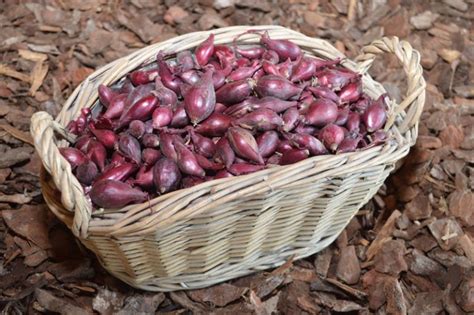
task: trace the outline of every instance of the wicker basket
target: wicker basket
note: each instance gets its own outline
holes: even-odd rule
[[[154,291],[168,291],[203,287],[282,264],[292,255],[297,259],[316,253],[332,242],[361,207],[374,195],[400,159],[406,155],[416,139],[419,119],[425,99],[425,87],[419,55],[408,43],[394,38],[384,38],[364,47],[356,62],[345,60],[342,65],[363,74],[364,91],[374,98],[386,91],[366,73],[376,55],[388,52],[395,54],[407,75],[408,90],[405,98],[400,104],[390,101],[390,112],[386,127],[391,139],[384,145],[352,153],[313,157],[289,166],[271,168],[248,175],[206,182],[194,187],[173,192],[142,204],[128,206],[121,209],[93,212],[81,186],[72,173],[69,163],[60,155],[58,148],[69,145],[65,140],[59,140],[56,136],[69,121],[77,117],[82,107],[97,106],[97,88],[99,84],[113,84],[137,67],[154,62],[157,51],[175,52],[192,48],[208,37],[209,32],[199,32],[181,36],[147,47],[107,65],[90,75],[73,93],[56,119],[44,112],[37,112],[32,119],[31,132],[45,169],[42,173],[41,180],[44,197],[51,210],[67,225],[86,247],[95,253],[103,266],[112,274],[134,287]],[[297,32],[278,26],[239,26],[213,30],[216,43],[229,43],[237,35],[249,29],[267,29],[273,39],[289,39],[302,47],[306,53],[329,59],[343,56],[340,52],[324,40],[307,37]],[[258,43],[258,36],[250,34],[240,37],[238,45]]]

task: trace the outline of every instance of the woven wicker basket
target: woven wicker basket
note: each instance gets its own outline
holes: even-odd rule
[[[67,225],[86,247],[95,253],[103,266],[111,273],[134,287],[154,291],[168,291],[203,287],[282,264],[292,255],[297,259],[316,253],[332,242],[361,207],[374,195],[400,159],[406,155],[416,139],[419,119],[425,99],[425,87],[419,55],[408,43],[395,38],[384,38],[364,47],[356,62],[345,60],[342,65],[363,74],[364,91],[374,98],[386,91],[366,73],[376,55],[388,52],[395,54],[407,75],[408,90],[405,99],[398,105],[391,99],[389,117],[386,127],[391,139],[384,145],[352,153],[313,157],[289,166],[271,168],[248,175],[211,181],[194,187],[173,192],[142,204],[128,206],[122,209],[93,212],[81,186],[72,173],[69,163],[60,155],[58,148],[69,145],[65,140],[58,140],[57,134],[63,134],[63,126],[77,117],[81,108],[98,105],[97,87],[101,84],[113,84],[137,67],[154,62],[157,51],[175,52],[193,48],[208,36],[210,32],[197,32],[178,37],[147,47],[107,65],[90,75],[73,93],[56,119],[44,112],[37,112],[32,119],[31,132],[44,167],[41,178],[44,197],[51,210]],[[273,39],[288,39],[300,45],[306,53],[329,59],[344,56],[326,41],[307,37],[297,32],[278,26],[239,26],[213,30],[216,43],[230,43],[235,36],[249,29],[267,29]],[[258,36],[250,34],[240,37],[239,45],[258,43]]]

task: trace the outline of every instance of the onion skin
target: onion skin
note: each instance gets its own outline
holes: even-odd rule
[[[87,148],[89,144],[92,139],[91,136],[86,134],[79,137],[74,145],[76,149],[80,150],[81,152],[85,153],[87,152]]]
[[[256,71],[252,77],[253,80],[256,81],[261,78],[261,77],[265,75],[265,71],[261,68],[260,69]]]
[[[286,132],[288,132],[294,129],[299,120],[300,115],[298,109],[295,107],[291,107],[286,110],[282,116],[283,124],[282,128],[281,129]]]
[[[133,85],[137,86],[140,85],[146,84],[154,81],[157,76],[158,78],[159,72],[158,68],[153,68],[155,69],[133,71],[133,72],[129,74],[129,78]]]
[[[352,152],[356,150],[358,146],[361,139],[359,135],[358,137],[352,138],[353,137],[348,137],[344,138],[342,142],[339,145],[336,151],[336,153],[343,153]]]
[[[202,77],[200,82],[193,86],[189,89],[184,97],[184,107],[187,115],[190,119],[191,123],[195,125],[204,120],[210,116],[214,110],[216,102],[216,93],[215,93],[212,81],[212,71],[207,71]]]
[[[92,139],[89,143],[87,147],[87,151],[86,153],[87,157],[91,160],[96,164],[100,171],[103,171],[105,167],[105,163],[107,154],[105,147],[99,142],[96,140]]]
[[[125,162],[126,162],[126,160],[125,158],[120,152],[116,151],[112,154],[109,165],[115,165],[113,166],[119,165]]]
[[[194,146],[195,152],[209,158],[215,155],[216,149],[215,143],[210,139],[200,135],[193,130],[191,128],[190,132],[191,138]]]
[[[234,51],[231,47],[224,45],[215,45],[214,48],[214,54],[217,58],[221,65],[224,69],[227,65],[231,65],[232,63],[236,58]]]
[[[188,50],[178,52],[176,58],[178,66],[178,72],[185,72],[194,68],[194,62],[192,53]]]
[[[221,103],[216,103],[215,110],[214,108],[214,113],[223,113],[227,108],[228,107]]]
[[[236,48],[236,51],[242,56],[249,59],[260,59],[263,55],[265,51],[265,49],[261,47],[252,47],[250,48],[244,49]]]
[[[151,94],[139,100],[130,107],[125,111],[123,113],[120,118],[116,129],[120,129],[127,125],[134,120],[140,120],[144,121],[150,118],[154,110],[158,104],[158,99],[152,94]]]
[[[328,99],[336,103],[340,103],[340,99],[338,95],[335,92],[328,88],[323,86],[318,86],[320,87],[308,87],[307,90],[311,92],[315,97]]]
[[[285,78],[288,79],[291,77],[293,69],[293,64],[290,59],[287,59],[285,62],[281,63],[276,66],[280,75]]]
[[[275,51],[281,60],[292,59],[290,60],[295,60],[302,55],[301,49],[295,44],[287,40],[274,40],[269,38],[268,32],[265,32],[260,39],[260,43],[266,47],[267,49]]]
[[[335,122],[333,122],[337,125],[341,126],[345,125],[347,121],[349,116],[349,112],[350,112],[348,107],[338,108],[338,114]]]
[[[321,130],[319,134],[319,139],[322,141],[326,148],[329,148],[332,152],[336,151],[340,143],[343,141],[344,137],[344,131],[341,127],[334,124],[328,124],[322,129]]]
[[[290,149],[292,150],[288,150],[283,153],[280,159],[280,165],[287,165],[295,163],[303,160],[309,157],[309,150],[303,149],[304,150],[294,149]]]
[[[195,131],[200,134],[210,137],[219,137],[224,136],[231,124],[231,118],[227,115],[219,113],[214,113],[205,120],[195,127]]]
[[[189,176],[183,177],[181,185],[183,189],[192,187],[200,184],[206,181],[206,179],[197,177]]]
[[[381,129],[374,132],[374,133],[368,136],[368,137],[370,141],[370,146],[374,146],[385,142],[387,138],[387,133],[383,130]]]
[[[216,171],[221,170],[225,167],[223,164],[214,162],[199,154],[195,154],[196,159],[198,163],[203,169],[207,170]]]
[[[145,133],[145,128],[146,130],[145,123],[139,120],[132,120],[134,121],[130,122],[128,132],[134,137],[138,139],[140,139]]]
[[[171,121],[170,124],[171,127],[178,128],[187,126],[189,123],[189,117],[188,117],[183,103],[179,104],[175,110]]]
[[[349,132],[353,132],[355,133],[359,132],[360,126],[360,121],[361,121],[359,113],[351,112],[348,114],[348,118],[345,125]]]
[[[178,100],[177,97],[176,93],[172,90],[164,86],[162,82],[160,77],[157,77],[155,81],[155,88],[152,92],[158,99],[161,106],[169,106],[173,109],[176,105]]]
[[[113,149],[118,141],[118,137],[113,131],[104,129],[96,129],[93,124],[89,124],[89,130],[93,133],[97,140],[101,143],[108,149]]]
[[[180,85],[183,83],[180,79],[173,75],[168,65],[164,60],[164,56],[163,55],[160,51],[157,56],[157,61],[159,72],[159,76],[164,86],[170,89],[176,93],[180,93]]]
[[[163,157],[157,162],[153,168],[153,177],[154,183],[158,193],[163,194],[177,189],[181,181],[182,176],[180,171],[176,163],[170,159]]]
[[[253,76],[254,73],[261,68],[261,65],[257,64],[256,65],[245,67],[238,68],[231,72],[227,78],[228,80],[233,81],[237,81],[247,79]]]
[[[328,152],[326,148],[321,141],[311,135],[307,134],[298,134],[284,134],[285,138],[286,138],[299,149],[308,149],[311,155],[318,155],[327,154]]]
[[[173,117],[173,113],[170,107],[162,107],[160,106],[155,109],[152,114],[152,119],[153,123],[152,125],[154,129],[159,129],[169,125],[171,122]]]
[[[383,105],[378,102],[373,103],[375,104],[370,105],[361,117],[364,124],[367,128],[367,132],[372,132],[377,130],[383,127],[386,121],[387,116],[384,108]]]
[[[262,68],[266,74],[271,75],[281,76],[281,75],[276,65],[270,62],[271,61],[264,60],[262,63]]]
[[[287,151],[290,150],[294,149],[295,148],[291,145],[289,140],[283,139],[285,140],[280,140],[280,142],[278,144],[276,151],[277,152],[282,154]]]
[[[308,111],[304,117],[303,122],[307,124],[313,125],[319,127],[324,126],[328,124],[334,123],[337,119],[338,111],[337,105],[333,102],[327,99],[318,99],[312,103],[309,108]]]
[[[216,91],[216,98],[217,102],[227,104],[234,104],[238,103],[242,101],[248,97],[252,91],[252,87],[249,80],[240,80],[225,84],[221,88]]]
[[[241,175],[252,173],[260,170],[264,169],[265,165],[258,165],[246,163],[234,163],[228,170],[230,173],[236,176]]]
[[[280,58],[279,57],[277,53],[273,50],[268,50],[264,52],[261,59],[269,61],[271,63],[276,64],[278,63]]]
[[[352,104],[351,105],[351,109],[358,112],[359,113],[364,113],[369,106],[370,100],[366,97],[361,97],[358,101]]]
[[[235,123],[244,128],[249,129],[261,131],[265,131],[277,129],[283,125],[283,121],[280,116],[273,111],[268,109],[262,108],[247,114],[240,118],[235,121]]]
[[[98,88],[98,92],[99,100],[104,107],[108,108],[109,105],[111,101],[117,94],[117,93],[107,86],[103,84],[100,84]]]
[[[82,134],[85,130],[87,126],[87,124],[91,115],[91,111],[90,108],[82,108],[79,117],[74,121],[70,121],[67,127],[68,130],[72,133],[76,135]]]
[[[176,162],[177,160],[177,155],[176,150],[174,146],[174,139],[175,139],[174,135],[169,134],[164,132],[163,132],[159,134],[160,149],[162,154],[166,157]]]
[[[258,136],[257,139],[258,151],[263,158],[266,158],[274,154],[278,146],[280,139],[279,141],[279,136],[277,132],[275,131],[267,131]]]
[[[98,174],[98,169],[96,165],[96,164],[91,161],[87,161],[76,168],[75,175],[79,182],[84,185],[87,186],[91,185],[94,180]]]
[[[145,165],[143,165],[139,170],[136,175],[135,179],[131,180],[133,185],[137,185],[147,190],[151,190],[154,186],[153,168]]]
[[[280,165],[281,155],[277,154],[275,154],[271,156],[266,160],[266,165]]]
[[[74,169],[80,165],[85,163],[89,160],[85,154],[78,149],[76,148],[69,147],[65,148],[59,148],[59,150],[62,156],[68,161],[71,166],[72,169]]]
[[[142,152],[142,160],[144,164],[144,165],[151,166],[155,164],[159,159],[161,157],[161,153],[158,150],[150,148],[145,148]]]
[[[160,140],[157,134],[146,134],[142,137],[141,141],[144,147],[149,148],[157,148],[160,144]]]
[[[303,90],[294,85],[288,80],[280,76],[272,75],[267,75],[260,78],[257,82],[255,88],[260,97],[271,96],[284,100],[290,99],[291,97],[299,95]]]
[[[214,53],[214,34],[210,34],[210,36],[204,41],[200,44],[198,46],[195,51],[196,60],[199,65],[203,66],[207,64]]]
[[[221,170],[219,171],[218,171],[214,177],[214,179],[219,179],[231,177],[235,176],[233,175],[229,172],[226,170]]]
[[[251,106],[253,110],[263,108],[271,110],[277,113],[279,113],[283,112],[289,108],[298,106],[296,101],[287,101],[276,98],[271,96],[267,96],[260,99],[255,98],[254,101],[250,102]]]
[[[190,85],[196,84],[200,79],[200,75],[199,77],[198,71],[194,70],[189,70],[187,71],[179,74],[179,76],[183,82]]]
[[[226,82],[225,70],[217,70],[219,71],[215,71],[212,76],[212,81],[214,89],[215,90],[216,90],[223,86]]]
[[[222,137],[216,144],[216,153],[215,160],[220,163],[224,164],[226,168],[228,168],[234,163],[236,156],[235,158],[235,153],[230,145],[229,141],[224,137]]]
[[[309,125],[305,125],[305,124],[300,122],[296,127],[293,132],[299,134],[309,134],[311,135],[316,133],[318,129],[316,127]]]
[[[348,84],[344,87],[341,90],[339,94],[340,102],[343,103],[348,103],[353,102],[359,99],[362,93],[362,86],[360,81],[356,82],[353,82]]]
[[[332,68],[328,68],[323,70],[317,75],[319,84],[328,87],[332,89],[339,90],[345,86],[352,81],[361,76],[356,73],[349,70],[345,70]]]
[[[127,94],[119,94],[112,98],[108,107],[106,111],[103,115],[103,117],[110,119],[115,119],[121,116],[125,108],[126,98],[127,100]]]
[[[112,180],[121,181],[123,182],[128,178],[137,170],[137,166],[132,163],[124,162],[118,165],[110,165],[113,167],[108,167],[97,177],[95,179],[96,182],[103,180]]]
[[[119,150],[123,155],[131,160],[137,164],[140,164],[141,160],[141,149],[140,144],[136,138],[135,138],[129,134],[122,134],[119,139],[118,146]]]
[[[311,59],[313,58],[303,57],[296,65],[293,70],[293,72],[291,76],[291,82],[300,81],[311,79],[314,74],[316,70],[316,65]]]
[[[174,141],[175,148],[177,153],[177,164],[182,173],[194,176],[201,177],[201,178],[205,176],[205,172],[203,168],[199,164],[193,152],[188,149],[185,145],[178,141]]]
[[[242,128],[238,127],[230,127],[227,133],[227,137],[232,148],[238,156],[260,164],[264,164],[263,158],[258,151],[258,145],[255,139],[252,134],[248,131]]]
[[[134,88],[133,89],[128,95],[125,104],[125,108],[124,110],[126,111],[133,105],[141,99],[151,94],[156,86],[153,84],[144,84],[146,85],[141,85]]]
[[[146,200],[149,195],[139,189],[133,188],[129,185],[125,183],[119,181],[109,180],[102,180],[94,184],[89,194],[93,203],[99,207],[108,209],[111,208],[120,208],[126,206],[127,204],[134,203],[142,202]]]

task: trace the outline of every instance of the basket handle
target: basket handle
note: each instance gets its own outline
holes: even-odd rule
[[[60,134],[65,138],[71,140],[71,137],[59,123],[55,122],[51,116],[46,112],[37,112],[32,117],[30,131],[34,141],[35,147],[44,166],[51,175],[57,188],[61,191],[61,197],[63,206],[69,211],[73,217],[72,231],[77,237],[84,238],[87,236],[88,227],[91,216],[91,206],[84,196],[84,191],[81,185],[72,173],[71,167],[69,163],[60,153],[57,143],[56,133]]]
[[[355,60],[359,62],[357,66],[360,73],[366,73],[371,66],[377,55],[385,53],[392,53],[397,57],[407,76],[408,89],[404,100],[399,104],[395,105],[394,112],[388,117],[386,129],[390,128],[395,122],[397,116],[406,110],[406,114],[398,128],[402,134],[411,128],[416,127],[420,118],[423,108],[425,100],[425,93],[426,83],[423,77],[423,70],[420,63],[420,55],[418,51],[414,50],[408,42],[404,41],[400,41],[398,37],[383,37],[382,39],[373,41],[372,43],[362,48],[362,52]]]

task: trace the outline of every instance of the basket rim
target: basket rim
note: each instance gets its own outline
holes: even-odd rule
[[[341,159],[344,166],[349,161],[357,160],[362,156],[371,156],[365,160],[376,161],[381,164],[393,163],[408,153],[409,147],[414,144],[417,133],[417,122],[404,132],[399,131],[396,122],[389,129],[393,136],[392,140],[383,145],[348,153],[315,156],[290,165],[273,167],[250,174],[228,178],[209,181],[192,187],[178,190],[155,198],[148,202],[140,204],[135,204],[119,209],[109,209],[89,214],[87,225],[82,233],[76,233],[85,239],[89,233],[94,234],[101,229],[96,227],[92,224],[89,228],[89,221],[101,220],[103,214],[122,212],[127,213],[133,209],[137,211],[145,211],[151,202],[157,204],[178,195],[185,196],[196,190],[232,182],[237,183],[242,182],[250,178],[263,177],[263,182],[268,174],[297,169],[303,166],[315,165],[323,160]],[[125,66],[130,66],[130,60],[141,56],[141,54],[160,45],[165,45],[194,37],[205,38],[211,33],[238,30],[240,34],[244,28],[263,29],[277,32],[279,36],[286,37],[296,36],[300,40],[306,39],[315,40],[295,31],[279,26],[238,26],[209,31],[191,33],[170,39],[164,42],[145,47],[127,56],[114,61],[97,70],[81,83],[71,95],[63,108],[54,121],[59,125],[67,122],[67,113],[71,106],[75,105],[83,100],[82,88],[88,83],[102,76],[114,66],[127,62]],[[386,92],[382,85],[374,80],[366,73],[375,54],[371,49],[377,45],[368,46],[368,52],[362,55],[362,62],[358,64],[351,60],[346,58],[342,65],[350,69],[362,72],[364,90],[368,87],[381,94]],[[404,110],[396,112],[394,108],[398,105],[391,99],[389,105],[395,116],[394,121],[401,123],[407,115]],[[97,102],[97,95],[93,101],[89,99],[77,109],[85,107],[93,107]],[[341,55],[334,47],[325,40],[317,39],[318,42],[324,43]],[[420,87],[424,88],[424,81],[422,77],[417,79],[422,83]],[[71,216],[77,216],[77,210],[74,206],[75,211],[71,212]],[[52,174],[56,187],[58,186],[56,176]],[[69,115],[69,120],[75,119],[75,114]],[[140,63],[141,67],[146,64],[146,58]],[[69,176],[73,176],[71,170],[66,168]],[[37,136],[33,127],[32,129],[33,136]],[[105,233],[110,236],[115,233]],[[202,211],[191,214],[197,215]],[[219,39],[218,43],[226,39]],[[398,43],[398,39],[392,41]],[[416,98],[421,97],[419,93]],[[412,104],[413,100],[406,107]],[[64,142],[59,145],[64,146]]]

